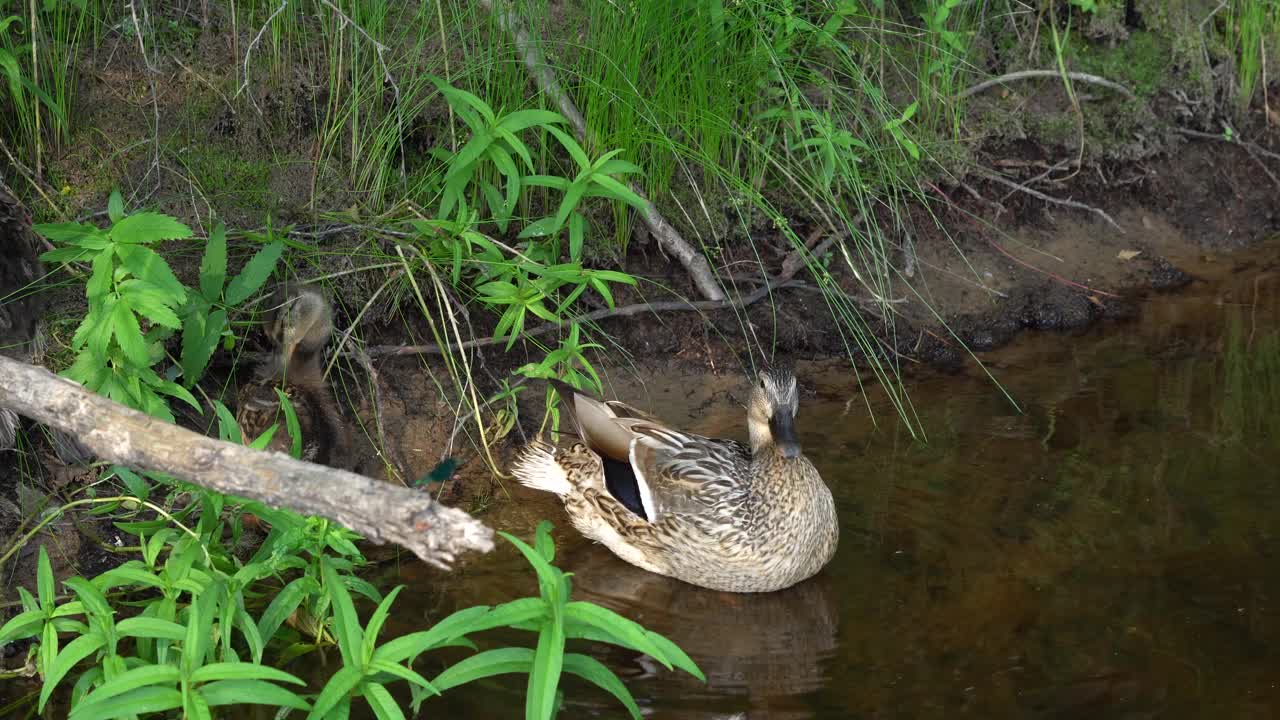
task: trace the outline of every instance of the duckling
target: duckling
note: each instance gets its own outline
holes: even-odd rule
[[[796,379],[787,371],[766,370],[757,378],[748,407],[749,446],[732,440],[712,439],[677,430],[620,402],[597,400],[557,381],[551,381],[582,441],[560,450],[538,440],[523,450],[511,470],[521,484],[561,496],[572,524],[584,535],[605,545],[620,558],[646,570],[707,588],[736,592],[768,592],[789,587],[816,574],[833,556],[838,542],[838,524],[832,495],[815,467],[802,453],[793,428],[798,402]]]
[[[349,461],[345,433],[340,411],[330,388],[324,379],[322,364],[324,348],[333,331],[332,308],[324,295],[315,286],[283,284],[273,293],[264,323],[266,334],[273,347],[272,357],[258,368],[252,381],[240,390],[237,401],[237,420],[247,441],[256,438],[273,424],[279,424],[266,449],[288,452],[292,444],[276,388],[281,387],[291,402],[298,420],[303,446],[302,459],[321,464],[346,468]]]

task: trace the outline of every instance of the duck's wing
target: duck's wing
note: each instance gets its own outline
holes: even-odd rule
[[[750,475],[751,449],[738,441],[710,438],[679,431],[665,426],[649,424],[632,425],[635,436],[629,455],[630,464],[637,477],[649,521],[654,522],[671,513],[701,515],[720,507],[733,506],[733,498],[745,490],[742,480]]]

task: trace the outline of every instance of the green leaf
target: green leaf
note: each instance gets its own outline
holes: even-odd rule
[[[423,652],[438,647],[442,644],[483,628],[477,621],[487,616],[490,610],[487,606],[478,606],[463,609],[455,612],[426,630],[412,633],[395,638],[376,649],[372,660],[393,663],[397,663],[417,656]],[[533,598],[525,598],[538,604],[537,613],[541,613],[541,600]]]
[[[166,584],[161,578],[143,569],[136,567],[121,566],[105,572],[94,578],[92,582],[94,586],[104,591],[111,588],[126,585],[141,585],[154,588],[164,589]]]
[[[191,388],[201,378],[227,324],[227,314],[225,310],[217,310],[207,316],[198,313],[188,316],[187,325],[183,328],[181,361],[184,384]]]
[[[231,280],[226,289],[225,298],[226,303],[233,306],[238,305],[262,287],[273,271],[284,248],[283,244],[278,241],[273,241],[260,249],[235,278]]]
[[[54,263],[75,262],[84,260],[95,253],[91,250],[75,247],[70,248],[60,248],[43,253],[40,257],[43,262]]]
[[[555,545],[551,533],[555,526],[549,521],[543,520],[538,523],[535,532],[535,541],[534,546],[538,553],[546,562],[550,563],[554,562],[555,556]],[[571,338],[576,339],[578,329],[575,324],[571,331]]]
[[[209,706],[254,704],[293,708],[301,710],[310,710],[311,706],[299,696],[290,691],[267,682],[249,679],[250,680],[225,680],[212,682],[199,688]]]
[[[123,297],[129,300],[131,306],[154,323],[173,329],[181,328],[181,324],[173,308],[179,302],[171,297],[160,287],[139,279],[130,279],[118,285]]]
[[[642,715],[631,694],[619,678],[605,666],[594,658],[586,655],[571,653],[564,656],[563,670],[578,676],[609,692],[624,705],[634,720],[640,720]]]
[[[591,163],[588,157],[577,141],[564,132],[553,126],[548,125],[544,128],[557,138],[578,166],[580,170],[590,170]]]
[[[585,218],[580,212],[573,212],[569,218],[570,258],[575,261],[581,260],[585,237]]]
[[[291,455],[296,459],[302,459],[302,435],[299,421],[294,406],[289,398],[281,388],[274,388],[280,402],[280,407],[285,417],[287,431],[292,442],[291,449]]]
[[[241,431],[235,418],[221,401],[214,400],[214,410],[219,422],[219,437],[225,441],[233,442],[237,444],[243,444],[243,438]],[[264,634],[264,638],[271,636]]]
[[[281,670],[268,666],[244,662],[222,662],[203,666],[195,670],[191,675],[191,681],[199,683],[211,682],[217,680],[248,680],[253,679],[277,681],[306,686],[305,682],[295,676]]]
[[[202,295],[210,302],[214,302],[220,297],[225,281],[227,269],[227,247],[225,226],[220,220],[215,226],[208,239],[200,265],[199,282]]]
[[[45,612],[36,608],[21,613],[13,617],[0,628],[0,645],[6,644],[16,639],[31,637],[39,633],[43,626],[45,618]]]
[[[77,244],[81,239],[100,235],[101,231],[94,226],[85,223],[73,222],[63,223],[43,223],[33,225],[33,229],[40,235],[55,243]]]
[[[86,284],[86,295],[90,301],[99,300],[111,289],[114,269],[113,254],[109,252],[101,252],[93,258],[91,275]]]
[[[366,663],[372,659],[377,637],[389,614],[391,606],[395,598],[404,587],[403,585],[398,585],[389,592],[381,601],[366,625],[363,646],[362,661]]]
[[[551,720],[564,659],[565,636],[563,618],[560,613],[552,611],[549,623],[545,621],[540,632],[532,670],[529,677],[526,698],[526,719]]]
[[[149,354],[137,319],[128,301],[122,298],[115,305],[111,317],[114,328],[114,336],[129,362],[139,368],[150,366]]]
[[[361,652],[363,645],[363,633],[349,593],[337,572],[331,559],[326,556],[320,560],[326,591],[331,602],[339,647],[345,665],[358,667],[362,659]]]
[[[178,623],[161,619],[142,616],[136,616],[120,621],[117,625],[117,632],[124,637],[163,639],[179,642],[184,641],[186,629]]]
[[[375,660],[370,662],[366,667],[370,672],[388,674],[403,679],[408,682],[423,688],[434,694],[440,694],[424,677],[411,669],[395,663]]]
[[[333,674],[317,698],[308,717],[309,720],[319,720],[326,717],[364,679],[360,668],[345,664],[341,669]]]
[[[96,631],[76,638],[66,645],[51,664],[44,669],[44,682],[42,687],[38,704],[38,712],[43,713],[47,701],[66,674],[81,661],[98,650],[105,642],[104,636]]]
[[[142,244],[171,239],[183,239],[191,237],[192,232],[189,227],[170,216],[148,212],[132,214],[115,223],[109,232],[112,239],[119,243]]]
[[[174,298],[176,306],[186,301],[187,289],[177,280],[167,262],[151,248],[140,245],[116,245],[115,253],[133,276],[157,286]]]
[[[122,196],[118,189],[113,189],[109,197],[107,208],[108,216],[112,223],[119,223],[124,217],[124,212]]]
[[[631,648],[651,656],[670,670],[672,666],[661,649],[649,638],[645,629],[638,624],[610,610],[588,602],[574,601],[567,604],[565,608],[565,617],[586,624],[606,633],[610,637],[619,639],[614,643]]]
[[[405,720],[405,716],[393,698],[383,685],[371,682],[363,686],[363,694],[379,720]]]
[[[89,706],[137,689],[151,686],[175,684],[181,680],[181,673],[177,667],[170,665],[145,665],[127,671],[99,686],[84,699],[82,706]],[[78,717],[77,711],[82,708],[78,707],[71,714],[72,719]]]
[[[182,693],[175,689],[149,686],[108,698],[90,700],[96,695],[96,691],[87,696],[75,706],[70,715],[70,720],[103,720],[125,716],[130,716],[154,712],[161,712],[181,707],[183,703]]]
[[[429,682],[441,693],[455,687],[476,680],[501,674],[520,673],[527,673],[532,670],[535,654],[534,650],[526,648],[501,648],[482,652],[464,659],[446,669]]]
[[[648,205],[647,201],[629,188],[613,178],[606,175],[596,174],[591,177],[592,181],[604,189],[611,197],[624,202],[639,210],[644,210]]]
[[[111,621],[114,613],[101,591],[86,579],[79,577],[73,577],[64,581],[64,585],[71,589],[79,598],[84,605],[89,615],[95,616],[106,621]]]
[[[50,610],[54,607],[56,591],[55,581],[50,562],[45,546],[41,544],[38,551],[37,580],[37,588],[40,606],[46,610]]]
[[[674,666],[681,669],[705,683],[706,679],[702,671],[684,651],[672,641],[659,633],[649,630],[644,630],[646,637],[657,647],[661,650],[663,656],[667,658]]]
[[[506,115],[497,123],[498,127],[513,132],[519,132],[535,125],[563,124],[568,122],[561,114],[552,111],[537,109],[530,109],[510,113]]]

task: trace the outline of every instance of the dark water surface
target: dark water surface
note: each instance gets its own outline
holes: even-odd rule
[[[707,672],[708,684],[666,671],[632,652],[585,646],[622,676],[650,718],[735,718],[1280,718],[1280,276],[1259,262],[1219,280],[1143,302],[1139,320],[1104,325],[1081,337],[1037,336],[984,359],[1024,412],[1020,414],[980,371],[907,383],[929,442],[916,442],[895,420],[891,405],[872,397],[877,427],[847,373],[809,374],[798,420],[804,447],[835,493],[842,524],[840,553],[820,576],[788,591],[751,597],[706,591],[639,571],[577,536],[555,503],[520,488],[492,521],[528,537],[539,516],[556,521],[560,567],[575,573],[575,595],[614,609],[677,641]],[[508,545],[449,576],[406,565],[386,583],[406,582],[392,634],[418,628],[459,607],[537,593],[531,572]],[[731,378],[650,378],[647,398],[630,398],[673,421],[695,416],[692,430],[742,435],[739,383]],[[424,705],[425,718],[522,718],[524,679],[513,676],[457,689]],[[597,689],[569,681],[563,718],[626,717],[622,708]],[[512,632],[488,640],[532,646],[531,636]]]

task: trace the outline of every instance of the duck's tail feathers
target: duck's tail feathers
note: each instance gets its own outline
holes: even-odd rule
[[[512,468],[512,472],[518,482],[527,487],[555,494],[563,497],[574,491],[566,472],[556,460],[554,447],[542,442],[534,442],[522,449]]]

